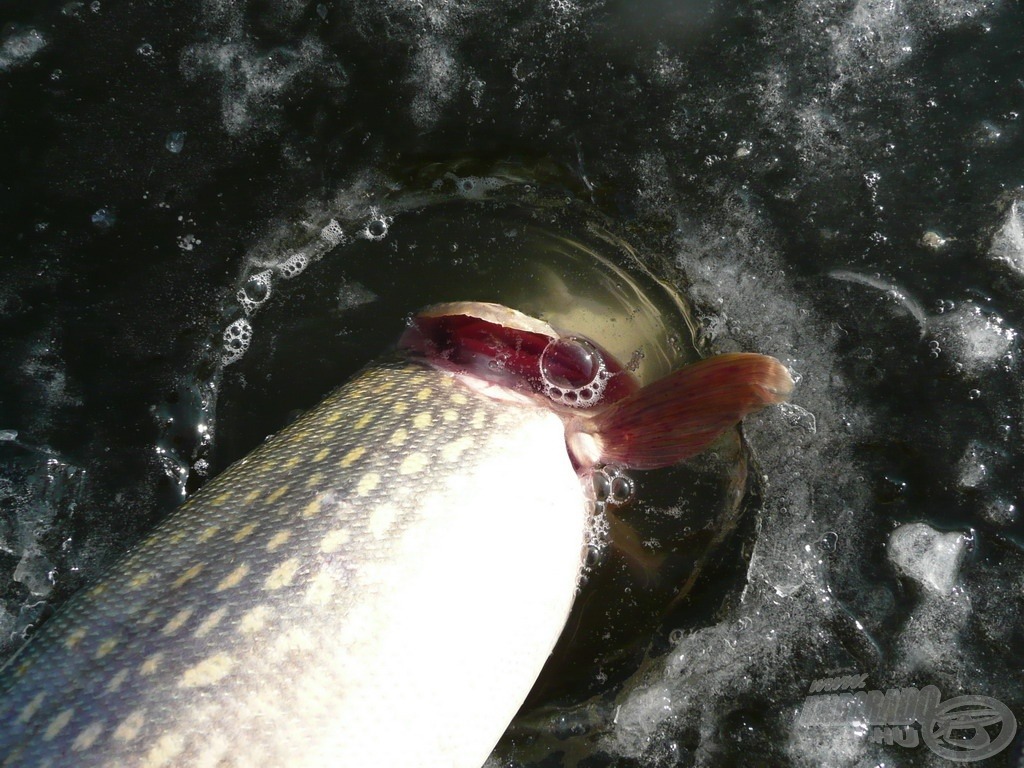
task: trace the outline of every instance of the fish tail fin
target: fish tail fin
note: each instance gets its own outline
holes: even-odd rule
[[[715,356],[685,367],[617,402],[590,419],[577,419],[569,427],[567,441],[576,461],[583,467],[603,463],[639,469],[650,469],[669,466],[699,453],[711,445],[720,434],[749,414],[770,405],[784,402],[792,391],[794,383],[786,367],[773,357],[750,353],[734,353]]]

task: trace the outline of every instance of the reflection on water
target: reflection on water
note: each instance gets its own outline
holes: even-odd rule
[[[599,230],[563,231],[590,219],[635,249],[635,279],[667,280],[685,297],[697,347],[776,354],[801,377],[792,409],[764,414],[744,430],[753,452],[748,521],[722,550],[719,569],[665,617],[640,610],[643,640],[608,662],[607,647],[586,639],[571,687],[552,682],[509,733],[495,764],[739,765],[755,754],[768,765],[926,765],[929,749],[878,743],[853,727],[795,727],[813,680],[866,673],[870,689],[934,685],[946,696],[987,695],[1024,715],[1024,681],[1010,653],[1022,634],[1020,346],[1022,263],[1020,116],[1024,107],[1021,19],[1015,4],[970,0],[915,2],[540,3],[196,2],[153,14],[103,1],[47,7],[25,1],[9,4],[0,43],[4,145],[15,149],[1,170],[5,281],[0,286],[0,342],[7,365],[0,380],[0,426],[30,450],[4,443],[0,527],[4,652],[10,652],[27,627],[129,544],[213,467],[246,449],[357,363],[358,350],[386,347],[422,290],[453,285],[484,292],[521,281],[521,302],[540,289],[578,293],[571,267],[553,270],[512,258],[532,231],[550,252],[559,233],[600,251]],[[733,462],[722,456],[684,468],[677,486],[640,490],[628,522],[645,542],[677,523],[699,546],[711,538],[680,486],[714,497]],[[69,496],[40,481],[51,459],[79,479]],[[483,228],[495,198],[517,201],[505,211],[516,237]],[[217,373],[226,328],[239,358],[220,380]],[[608,554],[610,572],[632,579],[629,565]],[[243,424],[241,393],[262,421]],[[682,333],[665,355],[692,354]],[[492,248],[512,254],[493,275]],[[567,323],[588,304],[565,302]],[[678,541],[668,560],[692,558]],[[619,575],[598,586],[623,593]],[[1011,761],[1013,746],[986,764]]]

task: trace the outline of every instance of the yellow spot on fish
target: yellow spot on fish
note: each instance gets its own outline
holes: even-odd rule
[[[330,454],[331,450],[330,448],[323,448],[314,455],[314,461],[318,462],[322,461]]]
[[[402,462],[399,468],[399,473],[402,475],[416,474],[423,470],[429,463],[428,457],[423,452],[417,452],[408,455]]]
[[[108,693],[116,693],[127,679],[129,675],[129,669],[123,668],[116,674],[110,680],[105,687],[105,691]]]
[[[253,533],[259,525],[257,522],[250,522],[240,528],[232,537],[232,542],[237,543],[241,542]]]
[[[84,751],[90,749],[102,733],[103,729],[103,722],[97,721],[91,724],[81,731],[72,743],[72,750],[78,752]]]
[[[464,405],[468,403],[468,399],[465,394],[460,392],[456,392],[451,395],[451,402],[457,405]]]
[[[207,527],[200,535],[197,540],[198,543],[203,543],[214,537],[220,530],[221,526],[215,524]]]
[[[171,635],[178,631],[188,620],[194,612],[194,607],[186,607],[180,611],[165,625],[161,631],[165,635]]]
[[[311,582],[304,596],[304,600],[305,604],[323,606],[329,603],[335,592],[336,583],[334,578],[326,571],[321,571]]]
[[[266,624],[271,614],[271,610],[268,606],[262,605],[258,605],[251,609],[243,615],[239,623],[239,631],[246,634],[256,632],[262,629]]]
[[[272,504],[276,502],[283,496],[287,493],[289,487],[288,485],[284,485],[274,491],[267,497],[266,501],[268,504]]]
[[[185,745],[184,737],[179,733],[171,733],[163,734],[148,752],[141,764],[141,768],[162,768],[176,759],[184,749]]]
[[[264,590],[275,590],[290,585],[299,569],[301,564],[297,558],[290,558],[276,567],[266,579],[263,586]]]
[[[118,740],[126,742],[134,740],[138,735],[145,723],[145,709],[139,709],[134,711],[120,723],[114,732],[113,737]]]
[[[317,497],[310,501],[302,511],[301,516],[304,518],[310,518],[320,513],[322,505],[322,501],[320,497]]]
[[[414,417],[413,424],[417,429],[424,429],[430,427],[434,421],[430,412],[421,412]]]
[[[371,472],[362,476],[356,487],[356,491],[357,495],[364,496],[370,493],[379,485],[381,478],[379,474]]]
[[[118,644],[119,640],[116,638],[109,638],[100,643],[94,657],[96,659],[100,659],[109,654]]]
[[[243,563],[238,566],[229,574],[223,578],[214,591],[219,592],[237,586],[248,574],[250,570],[250,565]]]
[[[58,735],[70,721],[74,713],[74,708],[67,708],[60,712],[50,723],[43,734],[43,741],[50,741]]]
[[[333,553],[339,549],[351,539],[351,531],[347,529],[335,529],[328,532],[321,541],[320,548],[323,553]]]
[[[144,625],[148,625],[154,622],[161,614],[160,610],[158,608],[154,608],[149,611],[139,622]]]
[[[224,618],[228,611],[228,606],[221,606],[203,620],[194,633],[194,637],[199,638],[203,637],[218,625]]]
[[[110,585],[106,582],[101,582],[89,590],[88,595],[91,597],[97,597],[103,595],[108,589]]]
[[[399,415],[404,414],[408,409],[408,403],[404,401],[400,401],[395,403],[393,407],[393,412]]]
[[[449,443],[448,443],[441,448],[441,457],[447,462],[453,462],[458,460],[464,451],[471,447],[473,442],[468,436],[463,436]]]
[[[20,678],[24,676],[32,666],[31,660],[26,660],[17,667],[15,671],[15,677]]]
[[[273,552],[290,539],[291,535],[291,531],[286,529],[278,532],[269,540],[265,548],[269,552]]]
[[[284,470],[289,470],[294,468],[301,462],[302,458],[301,454],[296,454],[283,463],[280,467]]]
[[[141,571],[131,577],[128,582],[128,587],[133,590],[138,589],[144,586],[153,578],[154,574],[150,571]]]
[[[442,417],[445,422],[451,423],[457,421],[459,417],[456,411],[451,409],[447,409],[442,412]]]
[[[67,636],[64,641],[64,647],[72,651],[85,637],[88,631],[83,627],[76,627]]]
[[[205,687],[216,684],[230,673],[237,662],[225,653],[218,653],[207,658],[186,670],[178,682],[178,687],[187,688]]]
[[[474,412],[473,416],[470,422],[470,426],[474,429],[481,429],[485,425],[486,415],[484,411],[481,409]]]
[[[368,525],[370,532],[378,539],[382,537],[390,528],[397,517],[399,512],[399,508],[393,504],[383,503],[374,508],[371,514]]]
[[[387,443],[394,446],[400,446],[407,440],[408,436],[407,430],[403,428],[400,428],[391,435]]]
[[[165,655],[163,652],[157,652],[152,654],[140,665],[139,672],[142,676],[149,676],[153,674],[158,670],[159,666],[162,662]]]
[[[305,489],[310,489],[320,485],[324,478],[324,473],[315,472],[311,474],[304,485]]]
[[[205,565],[204,563],[198,563],[182,573],[172,584],[172,587],[179,588],[199,574],[203,569]]]
[[[30,721],[39,709],[46,694],[44,691],[36,694],[33,698],[22,710],[17,719],[18,724],[24,724]]]
[[[375,415],[374,411],[370,411],[362,416],[354,423],[353,428],[356,430],[360,430],[366,427],[373,419]]]
[[[348,452],[342,459],[339,464],[340,467],[347,468],[364,455],[366,451],[365,447],[361,446],[357,446]]]
[[[418,401],[425,401],[433,395],[433,390],[429,387],[425,387],[418,391],[414,398]]]
[[[229,490],[222,493],[214,497],[211,501],[212,506],[219,507],[223,506],[226,503],[232,498],[233,492]]]
[[[251,504],[257,500],[261,494],[261,489],[254,489],[245,496],[243,500],[245,504]]]
[[[179,544],[184,540],[189,533],[189,531],[184,529],[180,529],[171,534],[166,537],[166,542],[171,545]]]
[[[342,412],[341,410],[334,410],[324,418],[323,423],[327,425],[330,425],[335,423],[341,418]]]

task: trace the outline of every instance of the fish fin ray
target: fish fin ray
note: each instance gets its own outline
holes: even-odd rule
[[[643,388],[588,420],[579,420],[569,428],[589,435],[598,448],[587,459],[637,469],[653,469],[672,465],[697,454],[709,447],[721,434],[748,415],[767,406],[784,402],[792,391],[794,383],[786,367],[775,358],[753,353],[732,353],[715,356],[685,367]],[[579,442],[570,436],[569,445]]]

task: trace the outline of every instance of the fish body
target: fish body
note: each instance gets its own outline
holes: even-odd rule
[[[547,409],[498,403],[458,385],[454,376],[416,362],[396,361],[371,366],[309,413],[213,480],[94,587],[77,596],[6,668],[0,680],[0,765],[150,766],[323,766],[481,765],[528,691],[561,631],[572,603],[586,527],[586,505],[564,448],[562,422]]]
[[[341,766],[473,768],[482,764],[531,688],[561,632],[576,593],[591,511],[579,476],[613,447],[642,467],[648,446],[663,461],[672,438],[647,443],[646,434],[668,414],[665,391],[693,389],[684,378],[653,393],[651,410],[638,386],[607,383],[622,370],[592,363],[595,347],[557,338],[552,330],[502,314],[466,324],[463,305],[425,316],[404,344],[407,352],[372,364],[309,412],[214,479],[91,587],[75,595],[0,672],[0,766]],[[707,367],[758,391],[755,407],[778,400],[781,365],[772,360],[774,380],[749,382],[752,355]],[[616,402],[583,417],[564,404],[579,396],[595,402],[607,391]],[[539,392],[534,369],[556,376],[558,404]],[[730,394],[731,412],[715,419],[732,424],[752,407]],[[576,382],[585,373],[596,377],[591,384]]]

